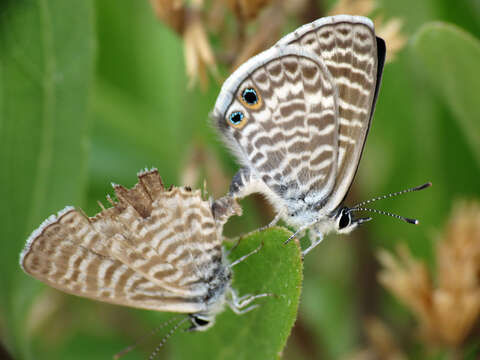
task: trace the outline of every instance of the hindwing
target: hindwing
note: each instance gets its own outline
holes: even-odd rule
[[[223,262],[221,242],[221,225],[215,221],[208,201],[203,200],[200,192],[182,188],[165,189],[156,169],[139,174],[139,184],[129,190],[118,185],[114,186],[118,200],[112,208],[105,209],[94,217],[89,218],[81,212],[70,207],[50,218],[32,234],[21,256],[21,265],[27,273],[51,286],[72,294],[106,302],[140,308],[189,313],[205,311],[207,307],[205,300],[208,296],[212,279],[221,274],[229,274],[229,270]]]

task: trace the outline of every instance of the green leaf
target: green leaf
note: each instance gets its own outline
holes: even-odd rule
[[[229,308],[218,315],[214,326],[206,332],[186,333],[176,335],[172,340],[173,359],[275,359],[280,357],[288,337],[296,319],[301,289],[303,268],[301,259],[299,246],[294,241],[284,246],[283,243],[292,233],[283,228],[276,227],[259,233],[255,233],[243,239],[238,247],[230,254],[230,259],[237,258],[253,250],[263,242],[263,247],[259,253],[253,255],[234,268],[234,279],[233,286],[240,296],[247,294],[272,293],[277,296],[258,299],[255,302],[259,307],[243,315],[236,315]]]
[[[0,162],[2,166],[0,173],[0,196],[2,200],[0,219],[0,252],[3,256],[0,262],[0,273],[8,275],[1,277],[0,290],[1,314],[9,331],[1,331],[5,336],[5,341],[12,352],[21,350],[26,358],[26,344],[20,344],[25,338],[25,320],[28,303],[33,295],[34,281],[23,274],[18,264],[18,256],[28,236],[46,217],[62,208],[67,204],[80,205],[85,194],[87,151],[87,120],[89,116],[89,99],[94,70],[94,54],[93,9],[91,1],[67,2],[60,0],[30,0],[26,1],[5,1],[0,6]]]
[[[449,107],[462,128],[469,143],[474,152],[478,164],[480,164],[480,113],[478,109],[478,96],[480,92],[480,69],[478,65],[480,57],[480,44],[479,40],[456,26],[440,22],[425,24],[415,35],[412,47],[415,55],[422,63],[422,69],[430,82]]]

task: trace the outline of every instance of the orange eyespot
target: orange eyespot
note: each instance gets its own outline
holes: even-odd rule
[[[228,117],[228,124],[236,128],[240,128],[240,129],[246,124],[247,120],[244,114],[240,111],[233,111]]]
[[[258,92],[255,88],[251,87],[247,87],[249,88],[246,88],[242,91],[241,100],[244,105],[251,109],[257,109],[261,106],[262,102],[262,100]]]

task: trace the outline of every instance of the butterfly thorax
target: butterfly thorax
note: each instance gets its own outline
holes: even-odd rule
[[[312,226],[312,231],[314,231],[317,235],[321,234],[321,236],[324,236],[332,232],[338,232],[335,219],[331,217],[327,217],[322,219],[316,223]]]
[[[205,310],[194,314],[190,314],[190,318],[191,324],[190,331],[204,331],[214,325],[216,315],[224,309],[226,302],[227,293],[231,287],[232,272],[225,257],[222,257],[217,260],[212,262],[208,274],[205,278],[203,283],[207,285],[203,297],[197,300],[205,305]]]
[[[205,294],[201,301],[206,305],[204,313],[212,315],[216,314],[222,310],[224,306],[227,290],[231,287],[232,272],[225,258],[222,258],[212,263],[213,265],[208,273],[207,277],[204,282],[207,286]]]
[[[326,222],[332,222],[329,220],[332,216],[326,213],[323,209],[323,203],[318,201],[314,202],[310,202],[302,196],[298,198],[290,198],[284,200],[285,208],[285,214],[283,217],[283,219],[287,224],[297,228],[301,227],[307,224],[312,224],[317,222],[322,219],[326,219]]]
[[[288,208],[294,211],[289,212],[287,217],[283,217],[286,223],[298,229],[310,229],[310,236],[314,238],[322,238],[329,233],[333,232],[341,234],[348,234],[359,225],[369,219],[362,218],[356,219],[352,216],[351,209],[345,206],[341,205],[334,210],[327,213],[324,211],[325,207],[323,202],[312,204],[304,203],[303,207],[298,205],[303,203],[298,201],[296,202],[291,202],[295,204],[296,208],[292,207]]]

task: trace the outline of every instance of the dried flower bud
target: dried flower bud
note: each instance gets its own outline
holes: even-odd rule
[[[407,37],[401,33],[401,29],[403,25],[403,20],[399,18],[393,18],[385,22],[384,23],[382,17],[378,17],[374,20],[377,35],[385,40],[387,48],[386,62],[390,62],[394,60],[399,51],[404,48],[404,47],[407,42]]]
[[[261,30],[255,33],[251,36],[244,43],[238,54],[232,67],[232,70],[234,70],[243,63],[253,56],[273,45],[278,37],[285,20],[285,17],[282,10],[277,7],[271,7],[259,18],[258,25]]]
[[[157,17],[175,31],[180,34],[183,32],[185,19],[185,9],[184,4],[182,0],[149,0],[152,6]]]
[[[342,14],[367,16],[375,9],[375,5],[374,0],[339,0],[334,6],[328,13],[328,15],[335,15]]]
[[[400,32],[403,25],[403,20],[399,18],[394,18],[385,22],[382,16],[376,16],[374,19],[376,34],[385,40],[387,51],[386,62],[390,62],[394,60],[399,51],[404,47],[407,41],[407,37]],[[333,8],[327,13],[330,15],[344,14],[368,16],[376,7],[374,0],[339,0]]]
[[[208,69],[218,78],[218,73],[214,55],[209,43],[207,35],[198,13],[194,12],[190,16],[184,31],[184,49],[187,75],[189,78],[189,83],[188,85],[191,89],[198,79],[200,79],[200,83],[204,89],[208,85],[207,70]]]
[[[460,203],[454,211],[444,233],[437,243],[437,272],[438,284],[434,288],[431,283],[430,276],[424,263],[414,259],[405,247],[401,247],[398,251],[399,257],[395,258],[388,251],[380,251],[379,259],[384,268],[379,275],[379,281],[393,293],[415,313],[419,321],[421,335],[433,344],[450,347],[460,346],[480,317],[480,205],[476,203]]]
[[[396,342],[394,334],[391,331],[386,324],[376,317],[369,317],[364,321],[364,325],[367,341],[367,346],[361,349],[356,351],[345,358],[345,360],[374,360],[378,359],[393,360],[405,360],[406,357]]]
[[[228,0],[227,3],[232,11],[238,18],[246,21],[251,20],[256,18],[258,14],[271,0]]]
[[[394,335],[385,323],[375,317],[370,317],[365,320],[364,325],[369,345],[370,352],[374,354],[374,359],[399,360],[405,360],[406,357],[398,346]]]
[[[207,34],[200,15],[203,4],[202,0],[191,1],[189,8],[182,0],[150,0],[153,8],[158,18],[167,25],[183,37],[184,43],[184,50],[187,76],[189,77],[189,82],[188,86],[192,87],[199,78],[202,88],[206,88],[208,81],[207,70],[209,70],[218,77],[215,59],[208,40]]]
[[[430,318],[429,314],[429,310],[431,306],[431,298],[432,288],[431,279],[425,264],[414,259],[408,249],[404,244],[397,248],[398,258],[395,258],[391,253],[384,250],[380,251],[378,255],[378,259],[384,268],[379,274],[379,279],[380,283],[391,291],[403,302],[414,311],[423,322],[428,322]]]

